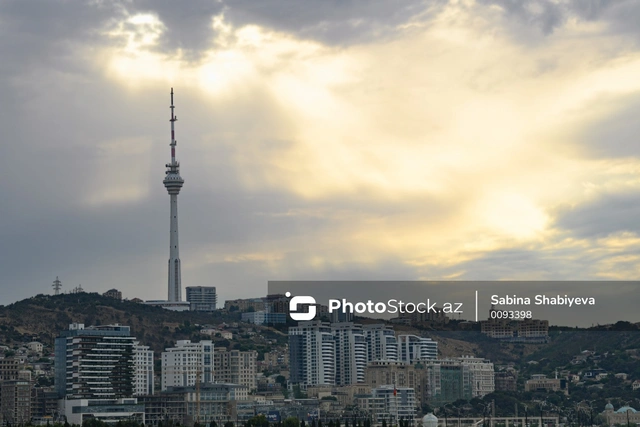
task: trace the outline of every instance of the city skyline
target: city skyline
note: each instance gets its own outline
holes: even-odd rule
[[[157,177],[166,159],[166,93],[172,86],[179,95],[181,160],[188,168],[189,185],[181,191],[182,286],[216,286],[220,301],[266,294],[267,280],[634,280],[639,271],[640,151],[636,113],[639,103],[640,34],[634,24],[640,15],[640,5],[633,2],[542,1],[520,6],[501,0],[434,2],[296,3],[274,0],[265,3],[196,1],[187,8],[173,2],[90,2],[82,4],[8,1],[0,4],[1,88],[5,101],[0,121],[6,145],[0,164],[10,181],[0,187],[2,283],[0,305],[51,291],[51,283],[58,275],[66,293],[80,284],[88,291],[122,290],[124,298],[162,299],[166,298],[166,191]]]

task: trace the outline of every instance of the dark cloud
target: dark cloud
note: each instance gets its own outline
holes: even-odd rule
[[[640,225],[636,219],[640,213],[640,193],[636,191],[604,194],[591,201],[572,208],[559,209],[556,213],[556,219],[555,226],[560,229],[582,238],[597,238],[620,232],[631,232],[640,234]]]
[[[428,270],[436,277],[445,277],[452,274],[464,273],[460,276],[456,276],[457,280],[501,280],[507,278],[518,280],[534,278],[542,280],[586,280],[594,278],[597,271],[595,261],[590,255],[585,255],[581,249],[573,249],[545,250],[544,247],[537,246],[533,248],[516,247],[505,249],[494,250],[447,268],[435,267]]]
[[[592,102],[594,107],[601,108],[606,108],[614,112],[603,119],[595,121],[586,126],[577,137],[582,148],[586,149],[586,154],[598,158],[640,157],[640,144],[637,137],[640,133],[640,123],[637,119],[640,115],[640,99],[636,96],[628,96],[626,97],[617,97],[613,99],[606,97],[600,97]]]
[[[640,19],[640,3],[634,0],[574,0],[569,3],[569,10],[582,19],[590,21],[603,21],[610,25],[610,30],[616,33],[626,33],[631,34],[636,38],[640,35],[637,24]]]
[[[300,1],[292,0],[269,0],[258,2],[247,0],[224,1],[227,8],[226,16],[235,24],[256,24],[284,32],[295,34],[300,37],[317,40],[332,45],[346,45],[354,43],[366,43],[388,36],[397,29],[398,25],[408,22],[412,18],[425,12],[428,8],[437,9],[444,1],[427,2],[418,0],[403,0],[390,2],[385,0],[366,1],[362,0],[335,0],[318,2],[311,0]]]
[[[354,43],[369,42],[389,35],[399,25],[408,21],[413,17],[424,12],[427,7],[433,7],[444,1],[433,2],[428,6],[422,0],[403,0],[392,2],[381,0],[368,1],[360,0],[335,0],[327,2],[286,0],[268,0],[257,2],[249,0],[200,0],[189,3],[187,8],[183,3],[170,0],[155,1],[147,0],[129,5],[138,12],[151,11],[157,13],[162,22],[168,27],[162,39],[162,48],[172,50],[177,48],[184,49],[187,54],[195,55],[211,47],[211,42],[215,34],[211,27],[212,17],[224,13],[225,19],[235,26],[256,25],[333,45],[346,45]]]
[[[155,13],[166,28],[166,32],[162,36],[156,49],[167,52],[174,52],[179,49],[183,52],[184,60],[198,60],[203,52],[211,48],[215,34],[212,28],[212,18],[223,11],[224,5],[218,0],[197,0],[186,3],[172,0],[141,0],[125,6],[130,14],[139,13]]]
[[[565,22],[566,16],[566,11],[562,4],[547,0],[532,2],[524,2],[508,0],[480,0],[480,4],[491,5],[497,5],[501,7],[509,17],[517,20],[519,24],[525,24],[539,29],[545,34],[550,34],[558,26]]]
[[[156,14],[166,27],[155,49],[172,54],[180,49],[185,60],[196,61],[211,47],[216,34],[212,27],[212,18],[224,12],[226,19],[235,26],[254,24],[333,45],[345,45],[372,41],[390,35],[399,25],[424,12],[427,7],[434,8],[444,1],[432,2],[429,6],[418,0],[402,0],[394,2],[383,0],[368,1],[360,0],[322,2],[285,0],[251,1],[238,0],[232,1],[196,0],[185,3],[172,0],[110,1],[55,2],[10,0],[0,3],[0,46],[4,56],[14,58],[14,61],[2,61],[2,67],[16,71],[25,67],[42,65],[68,68],[72,53],[80,46],[99,46],[114,42],[105,36],[105,31],[113,30],[116,24],[129,16],[139,13]]]
[[[574,18],[583,21],[599,21],[606,24],[609,32],[617,34],[626,34],[633,37],[636,41],[640,41],[640,34],[637,23],[640,19],[640,3],[634,0],[572,0],[561,2],[550,0],[539,0],[531,2],[524,2],[509,0],[478,0],[481,5],[498,5],[503,9],[507,18],[514,21],[514,25],[507,24],[514,34],[521,36],[523,41],[531,41],[537,37],[528,30],[535,29],[543,35],[549,35],[566,23],[568,19]]]
[[[102,32],[108,22],[123,16],[117,2],[103,2],[99,7],[87,2],[76,2],[66,1],[54,2],[41,0],[31,1],[7,0],[0,3],[0,51],[2,51],[4,60],[0,61],[0,70],[1,74],[21,73],[41,67],[51,70],[70,72],[74,69],[84,69],[84,64],[73,55],[78,47],[90,45],[96,47],[103,46],[107,44]]]

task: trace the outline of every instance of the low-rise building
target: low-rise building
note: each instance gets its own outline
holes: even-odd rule
[[[224,310],[231,312],[238,311],[236,312],[244,313],[250,311],[255,311],[268,310],[264,300],[261,298],[249,298],[251,299],[246,299],[226,300],[224,306]]]
[[[203,384],[198,387],[172,387],[155,395],[141,396],[141,400],[144,404],[146,418],[149,425],[155,425],[169,420],[187,426],[192,426],[196,423],[207,424],[215,421],[220,427],[227,421],[236,420],[238,402],[246,402],[248,398],[248,391],[246,387],[233,384]]]
[[[122,292],[117,290],[118,289],[111,289],[103,293],[103,296],[113,298],[118,300],[122,300]]]
[[[495,391],[515,392],[517,389],[517,373],[512,370],[508,371],[495,372]]]
[[[372,421],[376,423],[382,420],[386,420],[390,421],[402,419],[415,419],[416,413],[416,406],[415,393],[414,389],[406,387],[399,387],[392,385],[384,385],[371,390],[371,394],[366,396],[359,396],[355,398],[357,406],[371,415]]]
[[[640,424],[640,412],[629,406],[624,406],[615,411],[612,404],[608,403],[605,407],[605,411],[601,414],[605,417],[606,422],[609,426],[620,425],[635,425]]]
[[[144,404],[138,402],[136,398],[122,398],[120,399],[109,399],[99,400],[81,399],[59,400],[62,405],[62,410],[69,424],[76,425],[82,425],[85,420],[90,419],[96,419],[111,424],[117,423],[119,421],[135,421],[141,424],[145,424],[145,409]]]
[[[542,391],[549,392],[562,391],[565,395],[569,395],[568,385],[568,381],[565,379],[558,379],[560,378],[551,379],[547,378],[545,374],[536,374],[530,379],[525,382],[525,391]]]
[[[204,328],[200,330],[200,334],[209,335],[215,337],[219,335],[222,338],[230,340],[233,339],[233,334],[232,332],[219,329],[215,328]]]
[[[286,314],[282,313],[272,313],[265,311],[255,311],[253,312],[247,312],[241,314],[241,319],[243,322],[252,323],[257,325],[272,324],[286,324]]]
[[[510,342],[546,342],[548,338],[549,325],[547,320],[531,319],[518,320],[498,318],[490,318],[480,322],[481,332],[489,337]],[[492,307],[491,312],[497,311]]]
[[[44,347],[42,343],[35,341],[29,342],[26,346],[29,350],[30,351],[35,353],[42,354]]]

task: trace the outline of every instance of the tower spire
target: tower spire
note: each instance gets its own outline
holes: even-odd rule
[[[170,196],[170,255],[168,269],[168,301],[173,302],[181,302],[181,273],[179,253],[178,224],[178,208],[177,197],[184,183],[184,181],[179,173],[179,163],[176,159],[175,152],[176,143],[175,136],[175,122],[177,118],[174,114],[173,88],[171,88],[171,104],[170,106],[171,116],[170,120],[171,124],[171,162],[166,164],[166,175],[163,183]]]
[[[174,93],[173,92],[173,88],[171,88],[171,103],[170,107],[171,111],[171,120],[170,118],[171,126],[171,144],[170,142],[171,150],[171,164],[174,165],[176,164],[175,154],[175,150],[176,144],[175,135],[174,122],[177,121],[177,117],[174,114],[174,106],[173,97]]]

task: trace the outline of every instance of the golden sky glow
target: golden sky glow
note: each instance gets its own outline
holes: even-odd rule
[[[627,51],[611,58],[610,44],[617,41],[593,24],[570,22],[540,46],[524,46],[490,23],[502,12],[497,7],[481,10],[469,3],[449,5],[427,26],[412,25],[398,30],[393,38],[378,43],[336,48],[253,25],[233,27],[222,14],[212,18],[212,29],[219,33],[200,62],[183,61],[179,52],[161,53],[152,50],[164,27],[155,15],[139,15],[128,17],[129,31],[122,25],[108,35],[126,39],[124,47],[110,50],[106,65],[110,77],[131,88],[141,85],[166,86],[179,79],[201,91],[201,96],[214,104],[234,106],[234,95],[248,88],[257,88],[268,96],[262,99],[281,116],[279,129],[259,129],[260,136],[232,130],[239,137],[289,140],[288,146],[264,152],[262,145],[247,144],[235,159],[235,169],[247,191],[285,190],[299,198],[316,201],[350,197],[398,207],[396,214],[386,216],[371,212],[319,213],[331,216],[332,230],[304,237],[313,240],[313,252],[305,260],[311,268],[343,263],[374,264],[391,255],[410,265],[426,267],[423,276],[431,278],[428,265],[450,266],[489,252],[521,245],[563,245],[553,228],[554,208],[583,202],[600,189],[625,185],[637,189],[638,159],[598,160],[583,156],[578,137],[584,127],[613,113],[611,106],[598,105],[602,97],[623,97],[639,90],[640,53]],[[267,261],[277,273],[279,261],[287,262],[284,253],[297,251],[305,243],[283,237],[272,251],[273,242],[254,242],[253,248],[218,248],[224,262]],[[602,251],[639,243],[634,235],[607,238]],[[618,258],[612,256],[603,267],[603,277],[614,277]],[[436,214],[428,213],[433,206],[439,206]]]
[[[169,11],[137,10],[126,2],[93,29],[94,45],[77,40],[70,60],[61,69],[52,68],[67,91],[71,88],[80,110],[102,109],[88,123],[105,121],[114,132],[78,133],[65,149],[91,152],[69,204],[91,215],[143,206],[151,212],[156,198],[164,197],[161,171],[168,154],[168,109],[153,95],[176,89],[178,152],[186,184],[181,195],[181,229],[205,240],[182,243],[183,282],[234,269],[234,283],[243,282],[242,273],[254,269],[250,280],[331,278],[354,271],[355,276],[382,271],[415,279],[569,279],[636,278],[640,238],[630,223],[636,212],[630,200],[640,189],[640,162],[635,131],[616,137],[633,122],[627,117],[640,101],[640,51],[634,38],[604,19],[583,19],[578,12],[558,21],[550,31],[536,27],[546,14],[546,2],[534,2],[520,12],[527,15],[520,20],[497,0],[484,3],[467,0],[429,7],[402,19],[345,18],[339,29],[362,30],[371,24],[373,37],[340,43],[313,36],[317,30],[337,31],[331,18],[294,26],[262,19],[238,18],[230,3],[207,16],[207,31],[199,35],[198,56],[186,43],[171,45],[179,21]],[[44,116],[54,100],[42,95],[24,106],[25,114]],[[138,255],[150,266],[164,249]],[[24,92],[27,78],[17,74],[10,80]],[[94,86],[105,88],[92,98],[81,93]],[[570,11],[570,0],[551,2]],[[523,257],[522,266],[502,257]],[[161,271],[152,281],[165,279]],[[214,228],[225,217],[225,227]],[[43,128],[59,124],[44,121]]]

